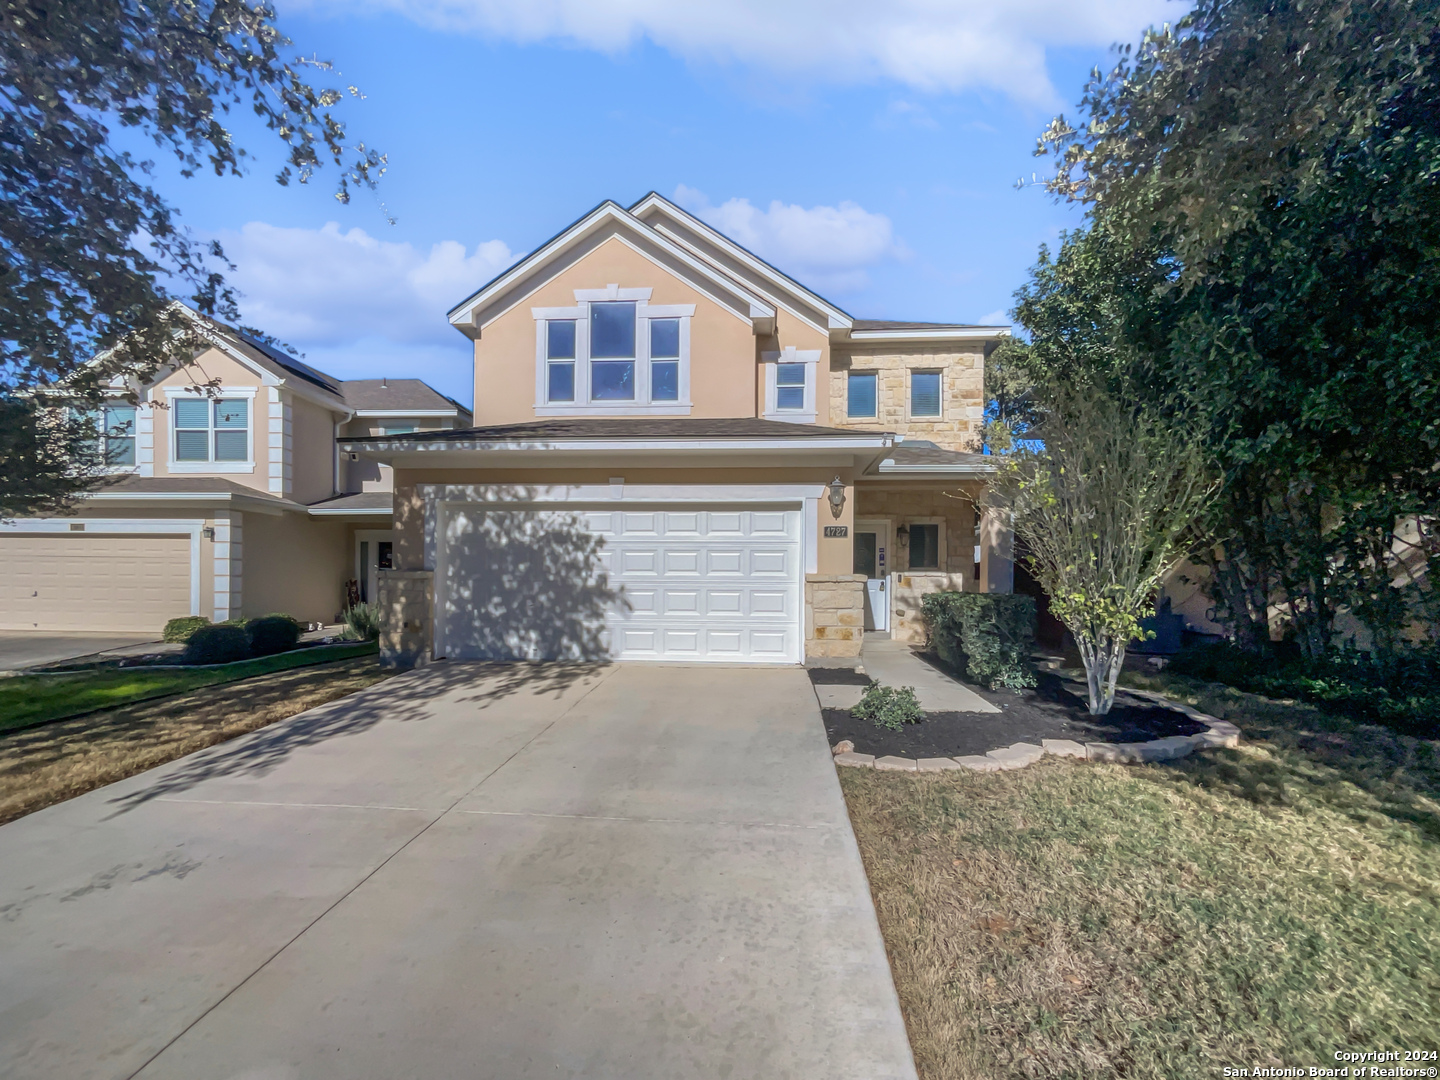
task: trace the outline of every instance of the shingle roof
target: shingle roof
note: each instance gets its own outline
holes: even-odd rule
[[[767,438],[878,437],[884,433],[851,430],[750,418],[640,417],[612,418],[574,417],[549,419],[513,424],[386,436],[381,437],[387,442],[483,441],[569,439],[646,438],[666,439],[689,438]],[[354,439],[345,442],[358,442],[366,440]]]
[[[337,496],[311,504],[309,508],[311,512],[373,512],[378,511],[393,512],[393,492],[364,492]]]
[[[952,451],[941,448],[932,442],[912,440],[907,440],[902,443],[897,443],[888,459],[900,466],[911,465],[992,465],[985,455],[980,453]]]
[[[394,378],[345,380],[342,384],[342,395],[347,404],[358,410],[427,410],[454,409],[468,416],[469,410],[452,399],[438,392],[420,379],[406,378]]]
[[[282,504],[285,500],[259,489],[221,478],[205,476],[175,476],[149,477],[134,475],[125,475],[95,489],[91,494],[134,495],[140,497],[151,494],[207,494],[250,497]]]

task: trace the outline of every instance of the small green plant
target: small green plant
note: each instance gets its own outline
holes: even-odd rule
[[[912,687],[894,688],[873,682],[866,690],[861,700],[851,711],[852,716],[859,719],[872,721],[876,726],[899,732],[905,725],[920,723],[925,716]]]
[[[297,645],[302,627],[292,616],[276,613],[249,620],[244,628],[248,637],[250,655],[258,657],[271,655],[290,650]]]
[[[169,643],[186,643],[194,632],[202,628],[210,625],[210,621],[202,616],[186,616],[172,619],[167,622],[162,633],[162,641]]]
[[[1029,657],[1036,628],[1036,606],[1032,597],[1016,594],[941,592],[923,596],[922,612],[928,626],[932,644],[943,661],[962,670],[968,679],[991,689],[1024,689],[1036,686],[1036,678]]]
[[[187,641],[183,656],[184,662],[192,664],[211,664],[226,663],[246,659],[250,656],[250,638],[243,627],[223,624],[202,627],[196,630]]]
[[[343,617],[346,629],[343,636],[348,640],[374,640],[378,638],[380,630],[380,612],[379,605],[375,603],[357,603],[346,609]]]

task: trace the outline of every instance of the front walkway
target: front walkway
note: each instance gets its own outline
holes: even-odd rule
[[[861,662],[865,673],[878,682],[893,687],[913,686],[922,709],[927,712],[960,712],[995,713],[1001,711],[968,687],[916,656],[911,645],[891,639],[887,634],[867,633],[863,642]]]
[[[0,827],[0,1074],[10,1078],[381,1078],[754,1077],[914,1079],[915,1073],[869,891],[809,682],[803,670],[623,665],[604,668],[438,665]]]

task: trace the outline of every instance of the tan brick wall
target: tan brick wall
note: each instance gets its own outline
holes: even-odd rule
[[[970,451],[978,449],[983,416],[984,345],[947,348],[904,349],[899,346],[838,349],[830,364],[830,426],[889,431],[934,443],[948,450]],[[943,403],[940,418],[910,418],[910,371],[940,371]],[[847,378],[851,371],[873,371],[877,373],[877,415],[874,419],[847,418]]]
[[[854,574],[836,575],[807,574],[805,606],[806,659],[859,657],[864,635],[864,578]]]
[[[427,664],[433,656],[433,572],[424,570],[378,571],[377,593],[381,616],[380,649],[380,664],[386,667],[410,668]]]

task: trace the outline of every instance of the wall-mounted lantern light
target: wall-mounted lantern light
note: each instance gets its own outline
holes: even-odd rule
[[[215,536],[215,531],[213,527],[209,526],[204,526],[202,529],[202,534],[205,540],[213,541]]]
[[[902,546],[908,546],[909,540],[909,529],[907,525],[902,524],[897,528],[896,533],[897,542]]]
[[[845,485],[837,475],[828,487],[829,491],[828,500],[834,517],[838,519],[841,515],[845,504]]]

